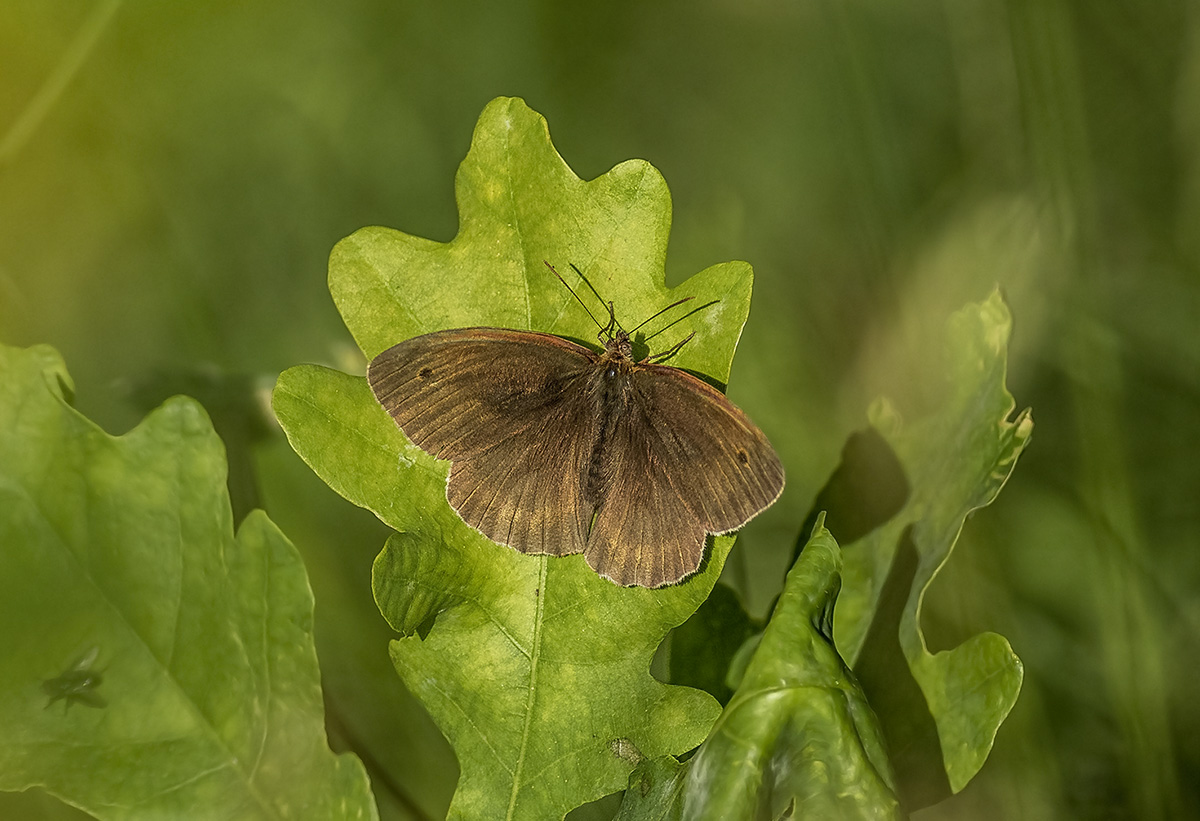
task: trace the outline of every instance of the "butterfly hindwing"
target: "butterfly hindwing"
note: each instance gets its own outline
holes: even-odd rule
[[[464,520],[490,538],[524,552],[563,555],[582,551],[592,512],[582,493],[597,417],[584,387],[597,355],[578,345],[548,334],[489,328],[468,328],[431,333],[401,342],[373,359],[367,378],[377,398],[412,442],[434,456],[452,461],[446,498]]]
[[[682,370],[665,366],[636,364],[628,375],[626,411],[615,421],[612,437],[605,443],[605,491],[600,500],[585,556],[594,570],[619,584],[655,587],[676,582],[699,569],[707,533],[725,533],[740,527],[779,497],[784,481],[782,465],[761,431],[718,391]]]
[[[670,484],[667,466],[659,460],[647,457],[654,451],[653,432],[640,405],[635,403],[628,407],[628,412],[616,420],[611,438],[605,445],[605,483],[584,557],[596,572],[618,584],[658,587],[675,582],[697,571],[703,555],[706,530]]]

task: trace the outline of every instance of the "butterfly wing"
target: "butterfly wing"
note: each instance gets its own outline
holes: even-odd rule
[[[606,448],[605,492],[598,500],[595,520],[588,538],[585,559],[597,573],[620,585],[658,587],[676,582],[696,571],[703,556],[705,530],[669,482],[666,466],[653,456],[653,433],[640,410],[635,407],[618,420]]]
[[[658,455],[670,468],[667,479],[709,533],[722,534],[738,529],[777,500],[784,486],[784,467],[763,432],[718,390],[681,369],[659,365],[637,365],[633,373],[636,395],[644,402],[655,433],[653,440]]]
[[[606,477],[606,487],[621,487],[621,492],[606,492],[600,501],[585,557],[597,571],[618,583],[655,587],[673,583],[699,569],[706,534],[734,531],[778,499],[784,483],[783,466],[763,433],[720,392],[682,370],[666,366],[635,364],[630,377],[629,402],[606,448],[605,462],[612,466]]]
[[[587,465],[595,439],[596,415],[584,386],[597,356],[587,349],[553,335],[490,328],[471,328],[435,332],[401,342],[374,358],[368,369],[368,381],[378,400],[412,442],[435,457],[452,460],[446,498],[464,520],[493,540],[527,553],[562,555],[583,551],[593,508],[584,498]]]

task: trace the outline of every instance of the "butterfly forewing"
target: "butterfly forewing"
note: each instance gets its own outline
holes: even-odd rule
[[[594,437],[596,413],[581,385],[593,368],[597,356],[581,346],[551,335],[489,328],[470,328],[431,333],[402,342],[374,358],[368,370],[368,380],[377,398],[412,442],[433,455],[452,462],[447,489],[448,501],[466,522],[496,541],[528,553],[564,554],[582,552],[593,508],[583,500],[583,486]]]

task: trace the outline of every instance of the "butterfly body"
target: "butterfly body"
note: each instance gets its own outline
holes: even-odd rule
[[[765,436],[717,390],[680,369],[633,358],[632,342],[624,330],[609,336],[603,354],[551,334],[482,327],[438,331],[401,342],[373,359],[367,378],[378,400],[412,442],[435,457],[451,460],[446,498],[463,520],[493,540],[530,554],[568,555],[581,552],[599,574],[619,584],[655,587],[676,582],[700,568],[706,534],[734,531],[776,499],[783,487],[783,468]]]
[[[606,445],[615,438],[620,419],[629,411],[629,404],[633,402],[631,376],[635,366],[632,360],[632,346],[627,336],[622,333],[607,343],[605,352],[596,361],[596,366],[589,369],[584,378],[589,382],[586,389],[593,404],[595,416],[599,419],[598,434],[591,450],[584,498],[594,509],[600,506],[607,488],[613,485],[615,477],[606,468]]]

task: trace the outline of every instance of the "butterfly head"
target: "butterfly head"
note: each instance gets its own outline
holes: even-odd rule
[[[662,353],[650,356],[645,344],[648,340],[638,333],[636,341],[630,336],[649,322],[676,307],[695,299],[690,296],[677,300],[649,317],[630,331],[626,331],[616,319],[613,302],[604,300],[579,268],[572,263],[571,267],[606,309],[609,315],[608,322],[602,325],[585,303],[548,261],[543,261],[546,266],[570,292],[600,329],[597,337],[605,347],[605,358],[609,363],[626,362],[662,361],[673,357],[683,345],[693,337],[694,333],[690,334],[681,341]],[[699,310],[716,303],[712,301],[694,310]],[[634,356],[635,346],[640,349],[636,360]],[[685,317],[681,317],[667,326],[669,327]],[[665,327],[652,336],[662,332]]]
[[[618,329],[615,334],[610,335],[605,342],[605,351],[608,358],[615,361],[633,361],[633,342],[630,336],[626,331]]]
[[[610,378],[619,369],[614,367],[620,363],[633,363],[656,362],[670,358],[693,337],[694,333],[690,334],[681,341],[666,351],[651,356],[645,336],[639,332],[635,335],[620,326],[615,317],[613,305],[610,301],[607,305],[609,311],[610,321],[599,331],[598,338],[604,345],[605,349],[604,359],[609,363]],[[674,303],[668,309],[678,304]],[[638,331],[639,326],[633,330]]]

